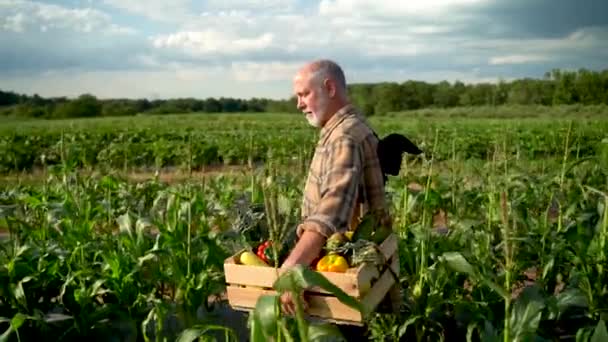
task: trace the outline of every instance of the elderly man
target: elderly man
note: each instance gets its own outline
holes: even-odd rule
[[[320,138],[316,147],[304,191],[302,213],[303,220],[297,228],[298,241],[281,268],[288,268],[297,264],[309,265],[319,256],[327,238],[336,232],[344,232],[358,224],[358,219],[368,212],[374,214],[379,222],[390,225],[390,218],[385,198],[383,175],[377,153],[378,139],[364,118],[350,102],[348,97],[345,76],[340,66],[330,60],[317,60],[306,65],[298,71],[294,79],[294,91],[297,97],[297,105],[311,125],[320,129]],[[289,314],[295,313],[295,306],[291,297],[286,293],[281,299],[283,310]]]

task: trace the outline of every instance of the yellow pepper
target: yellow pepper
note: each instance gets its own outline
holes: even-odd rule
[[[338,272],[342,273],[346,271],[349,267],[348,263],[344,257],[337,254],[328,254],[322,258],[318,261],[316,267],[317,271],[324,272]]]

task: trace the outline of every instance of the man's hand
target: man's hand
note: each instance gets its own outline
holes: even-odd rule
[[[286,315],[294,316],[296,312],[296,307],[295,300],[292,293],[288,291],[282,294],[280,298],[283,313]],[[300,293],[300,301],[302,305],[302,308],[305,312],[308,308],[308,304],[305,299],[303,293]]]
[[[326,239],[324,236],[314,231],[309,230],[305,230],[298,241],[290,254],[283,264],[281,268],[285,270],[299,264],[306,266],[309,266],[319,255],[325,243]],[[294,300],[290,292],[286,292],[280,297],[283,313],[290,315],[294,315],[296,311]],[[302,292],[300,295],[305,310],[308,308]]]

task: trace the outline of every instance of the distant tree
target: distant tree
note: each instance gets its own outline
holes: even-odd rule
[[[102,110],[102,106],[95,96],[88,94],[84,94],[75,99],[75,100],[63,103],[56,107],[55,111],[53,116],[59,118],[91,117],[100,116]]]
[[[404,99],[401,92],[401,87],[396,83],[390,83],[386,82],[374,86],[372,91],[372,95],[375,102],[374,113],[378,115],[379,114],[381,115],[389,112],[402,110],[405,106],[403,105]]]
[[[437,86],[433,95],[434,105],[443,108],[451,107],[456,106],[459,102],[459,95],[456,88],[451,86],[449,82],[445,81],[441,81]]]
[[[6,106],[18,104],[20,100],[20,96],[17,94],[13,92],[8,92],[0,91],[0,106]]]

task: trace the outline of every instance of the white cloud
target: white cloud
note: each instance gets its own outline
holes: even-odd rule
[[[428,44],[429,37],[449,33],[462,18],[457,16],[461,7],[481,3],[489,0],[450,0],[444,1],[432,0],[431,7],[421,3],[404,2],[392,0],[379,2],[360,0],[349,1],[341,0],[324,0],[309,10],[298,8],[295,0],[256,0],[252,2],[211,0],[205,3],[203,12],[195,19],[191,18],[180,22],[175,32],[151,37],[152,44],[158,49],[172,53],[177,59],[181,53],[185,57],[201,57],[218,58],[229,55],[241,61],[251,60],[251,54],[264,54],[266,59],[289,58],[301,58],[328,51],[335,56],[354,56],[349,58],[411,57],[434,53],[442,53],[450,47],[445,44]],[[437,21],[427,18],[421,18],[419,11],[431,16],[448,11],[452,11],[448,20]],[[390,16],[380,21],[377,16]],[[119,0],[104,0],[111,3]],[[134,2],[126,1],[125,6]]]
[[[190,7],[191,1],[189,0],[173,0],[169,1],[163,0],[103,0],[104,3],[115,8],[124,10],[128,12],[146,17],[157,21],[178,23],[187,20],[192,19],[194,16]]]
[[[392,0],[374,1],[376,0],[321,0],[319,7],[319,11],[321,15],[336,16],[345,16],[354,15],[357,17],[395,17],[403,18],[405,16],[419,17],[423,16],[428,17],[434,17],[445,13],[451,10],[473,5],[477,5],[487,0],[436,0],[414,1]]]
[[[30,30],[42,32],[46,32],[53,29],[66,29],[72,31],[84,33],[89,33],[96,31],[119,34],[127,34],[134,33],[134,29],[113,24],[111,17],[107,14],[98,10],[90,8],[77,8],[73,9],[51,4],[19,0],[0,0],[0,28],[4,30],[22,33]]]
[[[179,32],[167,35],[163,35],[153,38],[153,45],[157,48],[164,48],[180,50],[195,56],[214,54],[241,54],[266,48],[272,44],[274,35],[270,33],[265,33],[258,36],[243,38],[241,36],[224,32],[209,29],[204,31],[195,31]]]
[[[10,31],[19,32],[23,32],[25,28],[25,23],[26,19],[24,14],[22,13],[17,13],[17,14],[10,16],[7,17],[2,27],[6,30]]]
[[[237,0],[207,0],[205,3],[205,8],[210,11],[254,11],[258,12],[277,11],[275,12],[284,11],[291,11],[297,6],[296,0],[251,0],[247,1]]]
[[[508,55],[506,56],[502,56],[494,57],[490,58],[489,64],[492,65],[515,64],[524,64],[528,63],[546,61],[550,59],[546,56],[536,55]]]
[[[256,82],[279,81],[285,81],[291,79],[298,69],[302,64],[302,62],[294,62],[290,63],[274,61],[273,61],[263,63],[257,62],[236,62],[231,64],[232,77],[234,80],[242,82]]]

